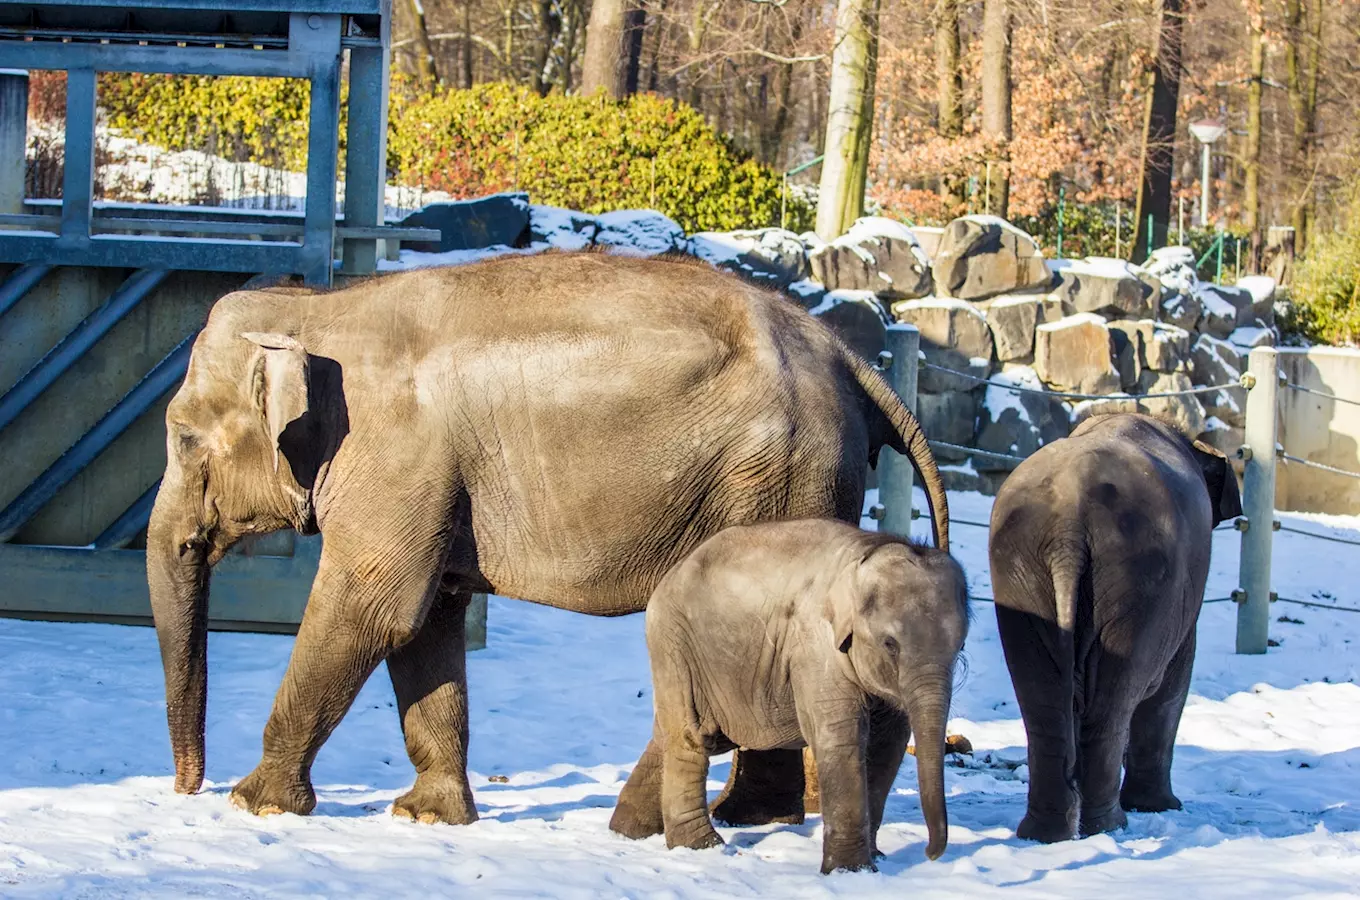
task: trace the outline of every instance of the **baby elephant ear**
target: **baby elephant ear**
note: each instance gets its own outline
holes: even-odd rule
[[[1236,475],[1229,460],[1222,452],[1202,441],[1196,440],[1192,446],[1203,473],[1211,502],[1214,508],[1214,526],[1242,514],[1241,499]]]
[[[278,470],[280,450],[279,439],[288,424],[304,415],[309,410],[308,383],[308,357],[303,345],[296,339],[285,334],[248,332],[240,336],[264,350],[252,373],[252,396],[258,412],[264,419],[273,444],[274,470]]]

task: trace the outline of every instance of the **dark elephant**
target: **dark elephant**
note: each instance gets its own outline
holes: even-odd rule
[[[179,792],[197,792],[203,780],[207,609],[210,568],[243,536],[286,528],[325,535],[320,563],[289,665],[264,734],[262,762],[232,791],[233,802],[253,812],[310,812],[316,804],[309,773],[316,754],[379,661],[387,662],[417,783],[395,803],[394,813],[426,821],[471,822],[477,817],[466,775],[467,717],[463,613],[473,591],[489,591],[595,615],[641,612],[659,579],[703,539],[729,525],[805,516],[859,521],[867,463],[886,445],[909,456],[928,491],[940,546],[947,547],[947,508],[940,477],[919,425],[880,375],[795,304],[698,263],[559,254],[389,275],[330,292],[244,291],[218,301],[194,346],[187,377],[167,410],[168,464],[148,531],[147,571],[167,684],[167,710]],[[802,764],[797,750],[748,757],[749,782],[734,778],[725,818],[738,822],[801,815]],[[634,828],[659,820],[659,809],[638,807]]]
[[[1027,813],[1017,830],[1019,837],[1050,842],[1117,829],[1126,825],[1125,810],[1158,811],[1181,808],[1170,781],[1174,740],[1190,683],[1198,618],[1208,574],[1212,528],[1241,512],[1236,476],[1223,455],[1157,419],[1133,413],[1088,418],[1068,438],[1045,446],[1015,469],[999,492],[992,512],[990,554],[998,628],[1026,729],[1030,775]]]

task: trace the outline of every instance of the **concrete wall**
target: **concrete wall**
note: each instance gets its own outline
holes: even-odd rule
[[[1360,407],[1285,388],[1280,391],[1279,441],[1291,455],[1354,472],[1360,472]],[[1360,514],[1360,479],[1346,477],[1290,463],[1278,467],[1276,505],[1280,510],[1342,514]],[[1360,401],[1360,351],[1335,348],[1281,349],[1280,365],[1290,382],[1334,395]]]

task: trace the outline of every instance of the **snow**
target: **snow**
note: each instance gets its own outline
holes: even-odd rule
[[[986,388],[983,400],[983,406],[990,414],[990,421],[995,422],[1000,421],[1002,414],[1009,409],[1014,410],[1022,422],[1028,423],[1030,419],[1028,411],[1021,402],[1021,393],[990,385]],[[1013,366],[993,375],[990,381],[1035,390],[1046,389],[1034,369],[1026,366]]]
[[[566,251],[578,251],[588,249],[593,243],[599,227],[596,219],[579,212],[558,207],[542,205],[530,205],[530,232],[536,239],[555,249]]]
[[[1009,294],[998,297],[992,301],[991,308],[1015,306],[1037,303],[1045,295],[1035,294]]]
[[[982,226],[996,227],[1024,239],[1020,246],[1035,245],[1033,237],[1007,220],[998,216],[983,214],[974,214],[961,217]]]
[[[1274,334],[1271,329],[1253,326],[1244,326],[1234,330],[1229,337],[1230,342],[1235,346],[1245,351],[1261,346],[1270,346],[1274,339]]]
[[[595,243],[621,255],[638,256],[652,256],[684,250],[686,237],[679,225],[663,214],[654,210],[624,210],[601,214],[598,218],[600,228]]]
[[[1204,308],[1206,316],[1213,315],[1235,321],[1237,316],[1237,309],[1216,290],[1212,284],[1204,282],[1196,282],[1192,287],[1194,294],[1201,302]]]
[[[863,305],[874,311],[881,317],[886,318],[882,305],[874,292],[865,290],[837,289],[826,293],[819,304],[807,311],[814,316],[822,316],[837,306],[847,303],[855,303]]]
[[[1206,420],[1204,432],[1219,431],[1226,431],[1231,432],[1233,428],[1215,416],[1209,416]],[[1222,395],[1227,396],[1231,392],[1221,392]]]
[[[784,289],[787,294],[805,303],[811,299],[823,297],[826,292],[826,287],[819,282],[811,279],[804,279],[792,283]]]
[[[1235,286],[1247,290],[1252,296],[1253,304],[1260,304],[1269,302],[1273,299],[1277,285],[1273,278],[1263,275],[1250,275],[1239,278]]]
[[[1065,260],[1066,265],[1062,266],[1057,269],[1068,274],[1116,280],[1127,279],[1138,279],[1142,273],[1142,270],[1121,259],[1099,257],[1088,257],[1082,260]]]
[[[229,806],[226,793],[259,759],[260,735],[293,644],[289,637],[215,633],[210,637],[209,780],[201,796],[173,794],[156,635],[144,628],[0,621],[0,894],[7,898],[403,896],[690,897],[989,897],[1116,896],[1123,898],[1351,897],[1360,878],[1360,804],[1360,615],[1276,603],[1271,634],[1281,645],[1255,658],[1234,655],[1235,607],[1229,601],[1207,604],[1201,617],[1196,672],[1178,739],[1174,781],[1184,812],[1132,815],[1125,831],[1048,847],[1020,841],[1013,834],[1025,803],[1024,736],[989,605],[978,601],[949,728],[970,738],[976,754],[947,769],[951,844],[941,861],[927,862],[912,758],[904,763],[886,812],[879,874],[819,876],[821,819],[798,826],[720,828],[728,847],[711,851],[667,851],[660,836],[634,843],[607,831],[612,804],[650,731],[651,695],[640,615],[603,620],[493,597],[488,649],[471,654],[471,773],[482,821],[468,827],[424,826],[390,817],[390,802],[412,782],[388,680],[378,670],[315,762],[319,807],[313,816],[254,818]],[[1282,597],[1360,607],[1360,552],[1283,532],[1276,535],[1275,584]],[[976,494],[951,493],[952,546],[977,596],[990,596],[985,530],[961,523],[989,521],[991,500]],[[1239,535],[1226,528],[1216,533],[1208,597],[1225,597],[1236,584]],[[1360,517],[1279,515],[1286,524],[1360,539]],[[720,757],[709,779],[715,793],[729,770]]]
[[[525,248],[516,248],[505,245],[494,245],[486,248],[468,249],[429,253],[402,249],[398,262],[382,259],[378,260],[378,271],[385,272],[437,267],[463,265],[505,255],[529,255],[546,250],[550,246],[541,242]]]
[[[955,298],[929,296],[927,297],[895,303],[893,308],[905,311],[928,309],[949,309],[967,313],[985,321],[985,315],[971,302]]]
[[[1104,317],[1094,313],[1078,313],[1050,323],[1038,325],[1036,330],[1055,331],[1063,329],[1089,325],[1096,325],[1105,326],[1107,321]]]

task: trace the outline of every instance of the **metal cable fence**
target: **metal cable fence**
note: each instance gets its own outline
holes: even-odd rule
[[[1056,399],[1089,400],[1099,401],[1103,400],[1154,399],[1170,398],[1212,393],[1223,390],[1245,389],[1245,385],[1239,383],[1213,386],[1203,386],[1177,391],[1136,394],[1093,394],[1073,392],[1054,391],[1040,388],[1030,388],[991,379],[928,362],[924,362],[920,364],[924,368],[957,376],[973,382],[1021,394],[1039,395]]]

